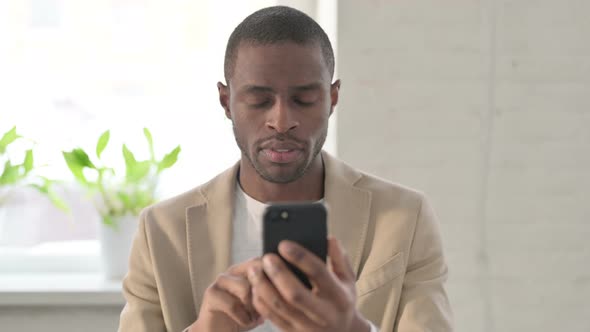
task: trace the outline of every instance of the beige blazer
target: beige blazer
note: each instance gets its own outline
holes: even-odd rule
[[[341,241],[348,252],[357,275],[357,309],[383,331],[452,331],[452,314],[443,284],[447,277],[447,268],[443,255],[440,235],[436,218],[422,194],[412,190],[360,172],[323,152],[325,168],[325,202],[329,205],[328,231]],[[226,270],[230,263],[232,236],[232,212],[235,183],[238,168],[237,164],[207,183],[188,192],[145,209],[141,214],[129,261],[129,270],[123,282],[124,295],[127,302],[121,314],[119,331],[181,331],[196,320],[204,290],[218,274]]]

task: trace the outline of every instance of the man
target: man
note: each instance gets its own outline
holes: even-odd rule
[[[232,121],[236,141],[242,153],[241,160],[233,167],[196,189],[148,208],[142,214],[131,254],[129,270],[123,284],[127,303],[121,315],[120,331],[279,331],[451,331],[451,312],[443,284],[447,275],[437,223],[432,211],[420,193],[357,171],[321,150],[327,134],[328,120],[338,101],[340,80],[333,81],[334,59],[332,47],[324,31],[308,16],[292,8],[279,6],[262,9],[247,17],[233,32],[228,42],[224,65],[226,84],[218,83],[219,99],[227,117]],[[329,207],[328,227],[330,234],[327,266],[311,253],[294,243],[285,241],[278,246],[280,254],[307,274],[313,285],[311,291],[304,287],[275,255],[261,256],[260,224],[265,202],[323,200]]]

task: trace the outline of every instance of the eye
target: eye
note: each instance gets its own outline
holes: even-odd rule
[[[265,108],[271,105],[271,101],[270,99],[266,99],[266,100],[260,102],[254,103],[248,105],[250,108],[257,109]]]
[[[296,98],[295,97],[294,101],[297,105],[305,107],[311,106],[315,103],[314,102],[310,102],[306,101]]]

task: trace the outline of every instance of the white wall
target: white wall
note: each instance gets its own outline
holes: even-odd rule
[[[590,42],[590,2],[583,0],[547,1],[519,0],[430,0],[364,1],[340,0],[338,6],[339,75],[342,79],[341,100],[338,112],[338,153],[341,158],[372,173],[425,191],[432,201],[440,218],[450,269],[449,291],[456,318],[457,331],[590,331],[590,203]]]

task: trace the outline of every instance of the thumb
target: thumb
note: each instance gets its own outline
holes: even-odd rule
[[[350,260],[339,241],[335,238],[329,235],[328,240],[328,255],[330,259],[330,266],[335,275],[342,281],[355,281],[355,274],[352,267]]]

